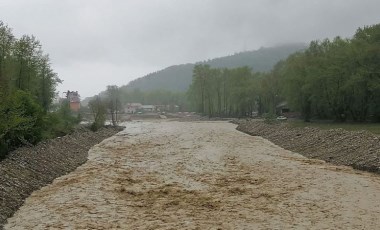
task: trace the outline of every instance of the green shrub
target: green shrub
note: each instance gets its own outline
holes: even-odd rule
[[[32,95],[24,91],[14,91],[11,95],[2,98],[2,102],[0,106],[0,159],[5,157],[9,152],[18,147],[25,145],[33,145],[44,139],[54,138],[58,136],[62,136],[72,132],[77,124],[80,122],[79,117],[74,116],[69,107],[66,101],[62,103],[56,112],[52,112],[44,113],[42,108],[33,97]]]
[[[265,113],[264,115],[263,113],[264,122],[270,124],[276,123],[277,122],[276,117],[276,115],[271,113]]]
[[[53,137],[63,136],[70,133],[74,131],[75,126],[80,123],[81,119],[79,115],[76,117],[74,113],[70,110],[68,102],[65,99],[59,106],[58,110],[55,112],[47,113],[44,118],[44,128],[43,135],[44,139],[55,138]]]
[[[34,144],[42,139],[43,114],[43,110],[30,93],[18,90],[3,99],[0,108],[0,157],[4,157],[8,151],[20,146],[28,144]]]
[[[104,126],[106,119],[106,112],[107,112],[105,104],[100,98],[101,97],[97,97],[89,101],[89,107],[94,117],[94,121],[90,127],[92,131],[96,131],[100,128]]]

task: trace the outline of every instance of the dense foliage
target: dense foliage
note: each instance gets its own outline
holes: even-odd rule
[[[343,121],[350,119],[357,121],[376,120],[380,122],[380,24],[372,26],[358,29],[356,33],[352,39],[344,39],[337,37],[331,41],[327,39],[321,42],[317,41],[312,42],[306,52],[294,54],[286,60],[280,70],[282,79],[278,79],[283,83],[283,94],[293,108],[302,112],[304,118],[308,121],[311,117],[326,118],[332,118],[336,120]]]
[[[18,39],[14,37],[10,28],[0,21],[0,158],[4,156],[8,151],[16,147],[27,144],[34,144],[44,138],[47,138],[64,133],[71,128],[71,124],[75,122],[61,109],[54,113],[49,112],[54,98],[56,85],[61,81],[53,71],[50,64],[48,55],[43,53],[40,42],[33,36],[25,35]]]
[[[337,36],[334,40],[313,41],[306,50],[294,54],[276,64],[270,73],[252,73],[249,68],[222,69],[214,69],[207,65],[197,65],[193,72],[193,82],[188,92],[190,100],[198,112],[213,116],[250,116],[253,112],[274,114],[279,103],[286,101],[289,107],[294,111],[298,111],[307,122],[312,118],[325,119],[333,119],[339,121],[344,121],[348,119],[355,121],[380,121],[380,24],[358,29],[356,33],[352,39],[343,39]]]
[[[189,98],[192,103],[193,108],[198,112],[209,115],[210,117],[215,116],[223,117],[230,116],[236,117],[249,116],[258,109],[258,102],[260,99],[259,90],[257,86],[263,74],[253,74],[248,67],[243,67],[232,69],[216,69],[212,68],[208,65],[196,65],[194,71],[193,82],[188,92]]]
[[[138,102],[147,105],[175,105],[179,106],[180,111],[188,110],[188,101],[186,95],[186,93],[182,92],[177,92],[165,90],[157,90],[143,91],[139,89],[129,90],[124,87],[120,87],[121,100],[123,104],[129,103],[133,103]]]

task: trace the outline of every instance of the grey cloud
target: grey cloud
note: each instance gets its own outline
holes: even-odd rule
[[[0,4],[0,19],[9,24],[17,35],[25,34],[34,34],[42,43],[45,51],[50,54],[54,67],[65,83],[58,89],[62,91],[69,89],[81,91],[83,96],[89,96],[102,90],[108,84],[126,84],[132,79],[173,64],[187,63],[229,54],[240,51],[289,42],[308,42],[312,40],[339,35],[344,37],[351,36],[359,26],[380,23],[380,2],[376,0],[309,0],[191,0],[151,0],[147,1],[131,0],[67,0],[62,1],[40,0],[2,0]]]

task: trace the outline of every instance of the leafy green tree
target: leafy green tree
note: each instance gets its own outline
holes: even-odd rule
[[[313,116],[322,119],[332,119],[343,122],[349,119],[356,121],[378,120],[379,108],[380,71],[379,66],[380,56],[379,58],[380,48],[379,44],[380,38],[380,25],[368,26],[370,27],[359,28],[355,35],[352,39],[344,39],[337,37],[332,40],[326,39],[321,42],[317,41],[311,42],[310,47],[303,52],[290,56],[285,62],[282,74],[284,88],[283,93],[294,110],[301,111],[305,119],[308,120]]]
[[[52,136],[48,132],[53,130],[48,128],[48,124],[53,116],[49,111],[50,107],[55,96],[55,88],[61,81],[51,68],[48,55],[44,54],[40,42],[33,36],[25,35],[18,39],[14,37],[10,28],[0,21],[0,121],[0,151],[4,154],[8,151],[24,144],[34,144],[43,138]],[[58,119],[65,119],[61,117]]]
[[[9,70],[9,64],[11,60],[12,48],[14,45],[15,39],[10,28],[1,21],[0,22],[0,98],[5,95],[9,92],[10,82],[9,76],[7,76],[7,70]]]
[[[107,88],[106,92],[107,94],[107,106],[110,112],[113,126],[116,126],[118,121],[118,114],[121,109],[122,109],[120,97],[120,92],[118,86],[114,85],[108,85]]]
[[[65,98],[58,106],[57,111],[53,112],[46,113],[44,117],[43,136],[45,139],[52,138],[59,136],[63,136],[74,131],[75,126],[79,124],[81,120],[80,117],[76,117],[70,109],[69,105],[69,101]]]
[[[102,100],[99,96],[96,96],[96,97],[91,100],[90,100],[88,105],[94,117],[94,121],[91,126],[91,128],[94,132],[95,131],[104,126],[106,120],[107,110],[105,103]]]
[[[378,63],[380,63],[380,24],[369,26],[363,28],[359,28],[353,38],[351,44],[353,51],[351,55],[355,69],[352,81],[349,82],[348,87],[351,91],[358,95],[358,97],[352,97],[351,100],[353,109],[351,113],[355,119],[362,120],[368,116],[372,116],[374,121],[380,121],[380,67]]]
[[[36,102],[31,94],[20,90],[18,90],[11,93],[0,105],[0,153],[3,157],[8,151],[20,146],[34,144],[41,140],[42,138],[43,116],[42,109]]]
[[[233,69],[215,69],[208,66],[199,65],[194,68],[193,82],[188,92],[189,98],[198,109],[197,111],[210,117],[217,116],[250,116],[255,108],[256,106],[256,95],[254,90],[255,76],[248,67],[241,67]]]

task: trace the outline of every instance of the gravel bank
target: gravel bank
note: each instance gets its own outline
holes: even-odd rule
[[[246,121],[240,120],[234,122],[238,124],[238,130],[254,136],[261,136],[282,147],[288,150],[299,153],[309,158],[313,158],[320,159],[338,165],[352,166],[353,168],[378,173],[380,173],[380,136],[366,131],[347,131],[342,129],[324,130],[309,127],[299,128],[289,127],[286,123],[276,124],[267,124],[261,121]]]
[[[83,128],[70,135],[42,142],[33,147],[27,147],[21,148],[13,152],[4,160],[0,162],[0,230],[6,221],[23,203],[25,199],[34,191],[50,183],[56,178],[66,174],[74,170],[83,163],[87,161],[88,150],[94,145],[111,136],[120,131],[122,128],[104,128],[96,132],[93,132]]]

